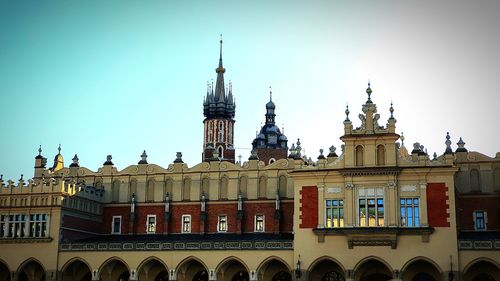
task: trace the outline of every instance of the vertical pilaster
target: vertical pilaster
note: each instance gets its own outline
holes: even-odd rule
[[[355,192],[354,184],[350,183],[346,183],[345,186],[345,201],[344,206],[346,207],[345,210],[345,226],[347,227],[351,227],[356,225],[355,210],[357,205],[355,201],[355,196],[354,192]]]
[[[397,208],[398,204],[397,199],[398,198],[397,193],[397,183],[394,181],[390,181],[387,185],[387,192],[388,198],[386,202],[384,202],[384,207],[386,211],[387,209],[387,220],[388,226],[393,227],[397,226]],[[393,206],[389,209],[388,206]]]
[[[317,184],[318,194],[318,220],[317,227],[320,228],[324,228],[324,216],[325,208],[324,203],[325,205],[324,194],[324,184]]]
[[[420,184],[419,182],[420,190],[420,217],[420,225],[423,227],[427,227],[429,226],[428,222],[427,203],[427,183],[423,182],[421,182]]]

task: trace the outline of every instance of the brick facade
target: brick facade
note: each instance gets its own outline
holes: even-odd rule
[[[316,228],[318,223],[318,191],[316,186],[303,186],[300,192],[300,202],[299,200],[300,205],[299,210],[300,228]]]
[[[448,190],[447,186],[443,183],[428,183],[426,191],[427,199],[427,208],[428,222],[430,227],[450,227],[450,224],[448,220],[449,216],[449,205],[447,201],[448,199]]]
[[[474,211],[485,211],[487,215],[486,230],[496,230],[500,229],[500,195],[494,194],[469,194],[467,195],[461,195],[457,196],[457,210],[458,226],[460,230],[474,230],[474,220],[473,215]]]

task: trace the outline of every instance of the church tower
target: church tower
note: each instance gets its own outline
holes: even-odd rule
[[[263,161],[266,165],[274,162],[277,160],[287,158],[287,154],[288,150],[286,137],[275,124],[275,111],[276,107],[272,99],[272,91],[270,90],[270,96],[269,101],[266,105],[265,124],[261,129],[259,133],[253,141],[252,144],[252,148],[255,152],[259,160]]]
[[[234,128],[235,104],[232,93],[232,87],[231,82],[227,88],[224,82],[224,77],[225,69],[222,60],[222,38],[220,41],[220,53],[219,64],[216,69],[217,77],[215,88],[211,85],[207,85],[207,93],[203,103],[204,113],[204,133],[202,161],[227,161],[235,163],[234,137]]]

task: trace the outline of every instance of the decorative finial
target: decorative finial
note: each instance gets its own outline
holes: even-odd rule
[[[460,136],[458,143],[457,141],[457,145],[458,147],[456,151],[457,152],[465,152],[469,151],[465,148],[465,144],[466,144],[462,139]]]
[[[272,101],[272,88],[273,87],[269,86],[270,96],[270,101]]]
[[[391,119],[394,118],[393,115],[394,110],[392,101],[391,100],[391,105],[389,110],[391,115],[390,117]]]
[[[182,152],[176,152],[176,160],[175,158],[174,163],[183,163],[182,156]]]
[[[437,160],[437,154],[435,151],[433,154],[433,159],[431,160]]]
[[[140,164],[148,164],[147,159],[148,155],[147,155],[145,150],[144,150],[140,157],[141,157],[141,160],[137,163]]]
[[[19,181],[23,181],[23,174],[21,174],[21,176],[19,180]]]
[[[41,156],[42,148],[40,144],[38,151],[39,152],[39,156]]]
[[[367,95],[368,93],[368,98],[367,103],[372,103],[371,98],[371,93],[372,93],[370,81],[368,81],[368,88],[366,90]]]
[[[349,113],[350,113],[348,104],[347,103],[345,112],[346,116],[346,120],[344,121],[350,121],[349,118]]]
[[[404,141],[405,139],[404,134],[405,133],[401,132],[401,136],[400,137],[401,141],[401,145],[404,146]]]
[[[222,34],[220,34],[220,44],[222,44],[223,43]]]
[[[58,148],[58,152],[60,155],[61,149],[61,144],[59,144]]]
[[[449,132],[447,132],[445,144],[446,146],[445,153],[443,154],[453,154],[453,152],[451,148],[451,142]]]

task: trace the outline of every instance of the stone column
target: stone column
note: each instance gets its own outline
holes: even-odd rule
[[[398,200],[397,191],[398,191],[397,187],[397,183],[394,181],[389,181],[387,185],[388,189],[387,188],[387,193],[388,197],[386,202],[384,202],[384,208],[387,212],[387,216],[386,221],[388,222],[388,226],[392,227],[396,227],[398,223],[397,216],[397,209],[399,205],[397,201]],[[393,206],[389,208],[388,207],[388,206]]]
[[[131,269],[130,273],[130,277],[129,280],[132,281],[137,281],[138,279],[138,274],[136,270],[137,269]]]
[[[318,194],[318,218],[317,227],[319,228],[323,228],[325,227],[324,222],[324,216],[325,208],[324,203],[325,205],[324,194],[324,184],[317,184]]]
[[[98,269],[93,269],[92,272],[92,281],[100,281],[100,278],[98,273]]]
[[[348,227],[355,226],[356,224],[356,216],[355,218],[357,202],[355,202],[354,193],[355,191],[354,184],[350,183],[346,183],[345,186],[345,200],[344,204],[345,210],[345,226]]]
[[[427,227],[429,226],[428,222],[427,203],[427,194],[426,196],[427,183],[423,182],[421,182],[420,184],[419,182],[420,190],[420,198],[419,202],[420,206],[419,205],[420,211],[420,215],[419,213],[420,219],[420,226],[423,227]]]

